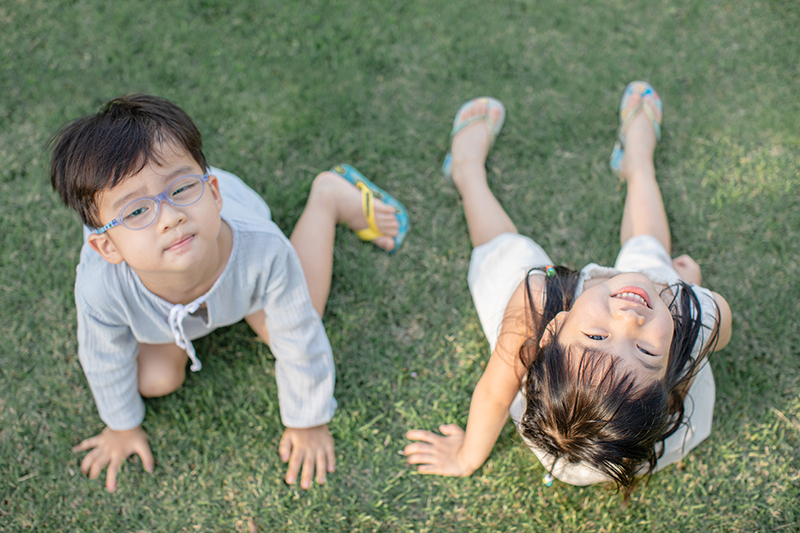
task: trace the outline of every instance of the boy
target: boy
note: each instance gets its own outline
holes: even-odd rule
[[[75,286],[80,360],[106,428],[98,435],[80,442],[73,451],[89,451],[80,466],[94,480],[108,464],[106,488],[115,491],[117,470],[127,457],[138,453],[148,473],[155,465],[143,427],[144,397],[164,396],[183,384],[188,359],[194,372],[202,368],[191,341],[243,318],[274,351],[282,421],[286,427],[278,448],[282,461],[289,463],[285,481],[292,485],[301,471],[301,487],[309,489],[315,472],[318,483],[324,483],[326,472],[334,472],[333,441],[326,426],[335,412],[333,358],[321,320],[330,287],[336,224],[346,223],[363,238],[386,250],[397,251],[409,227],[405,208],[348,166],[316,176],[304,211],[289,241],[271,220],[269,208],[259,196],[234,175],[207,166],[199,131],[185,112],[170,101],[147,95],[133,95],[110,100],[98,114],[84,117],[64,126],[52,139],[51,182],[65,203],[80,213],[85,237]]]

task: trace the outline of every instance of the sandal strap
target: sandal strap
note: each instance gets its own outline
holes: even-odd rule
[[[657,141],[660,141],[661,135],[661,131],[660,124],[651,106],[647,105],[644,100],[641,100],[639,104],[630,112],[628,113],[619,130],[619,140],[623,148],[625,144],[626,132],[630,124],[640,111],[644,111],[652,123],[655,133]]]
[[[365,241],[372,241],[384,235],[379,230],[375,217],[374,202],[374,194],[365,183],[357,180],[356,185],[361,191],[362,201],[362,210],[369,227],[355,232],[359,238]]]

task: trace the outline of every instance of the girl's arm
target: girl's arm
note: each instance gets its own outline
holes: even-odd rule
[[[712,291],[712,295],[719,309],[719,314],[718,337],[715,351],[718,351],[724,348],[728,343],[731,337],[732,325],[732,314],[729,306],[727,302],[722,296],[717,293]]]
[[[525,322],[524,283],[521,283],[510,300],[506,310],[501,331],[497,345],[482,376],[473,393],[466,432],[454,424],[443,425],[439,428],[443,436],[429,431],[413,430],[407,433],[406,437],[417,442],[407,445],[403,452],[407,457],[407,463],[417,465],[420,473],[467,477],[485,462],[508,417],[508,410],[520,386],[525,369],[519,358],[519,351],[528,334]]]

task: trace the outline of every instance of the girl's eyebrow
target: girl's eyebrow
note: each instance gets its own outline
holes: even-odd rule
[[[659,371],[663,368],[660,366],[652,365],[646,362],[638,357],[635,358],[647,369],[653,371]]]

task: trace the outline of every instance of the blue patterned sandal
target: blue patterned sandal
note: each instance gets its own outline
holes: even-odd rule
[[[661,99],[656,91],[649,83],[642,81],[634,81],[627,86],[622,97],[619,110],[620,124],[618,138],[614,146],[610,159],[610,167],[619,175],[624,154],[626,131],[632,120],[643,110],[650,120],[654,128],[657,142],[661,139],[661,124],[651,106],[645,104],[645,98],[650,97],[657,108],[663,119],[663,105]],[[640,104],[628,112],[627,107],[629,98],[634,94],[639,94],[641,98]]]
[[[398,233],[394,238],[395,247],[387,252],[391,255],[398,251],[402,244],[410,228],[409,218],[405,207],[392,196],[374,184],[353,167],[345,164],[332,167],[331,171],[347,180],[361,191],[362,199],[362,210],[368,224],[367,228],[354,231],[361,240],[371,242],[384,235],[378,228],[375,218],[374,201],[376,199],[395,209],[395,215],[399,224]]]
[[[490,131],[490,148],[492,147],[497,136],[501,131],[506,115],[506,111],[503,105],[499,100],[489,97],[481,97],[472,99],[462,105],[457,112],[454,121],[452,130],[450,136],[450,142],[462,130],[469,125],[478,121],[485,121]],[[465,120],[461,120],[462,113],[473,105],[477,101],[485,101],[487,105],[486,113],[482,115],[477,115]],[[446,178],[451,178],[452,172],[452,154],[448,152],[442,166],[442,171]],[[496,124],[489,118],[489,110],[494,107],[500,108],[500,116]]]

